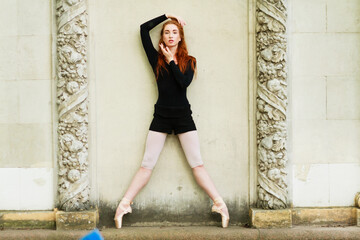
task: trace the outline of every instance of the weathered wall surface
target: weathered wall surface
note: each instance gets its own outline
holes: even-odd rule
[[[333,0],[323,0],[311,1],[295,0],[291,2],[291,20],[290,64],[292,88],[291,94],[292,104],[292,150],[291,154],[293,166],[293,200],[294,206],[353,206],[355,193],[360,189],[360,69],[360,1],[356,0],[337,1]]]
[[[154,1],[141,0],[137,1],[91,1],[90,10],[90,35],[93,39],[90,61],[95,66],[94,73],[96,88],[96,112],[97,169],[100,200],[102,211],[114,209],[126,190],[134,174],[140,166],[144,152],[145,142],[152,117],[154,105],[157,99],[157,91],[155,79],[142,46],[139,32],[141,23],[168,12],[182,16],[187,22],[185,33],[190,54],[196,57],[198,70],[197,77],[188,88],[187,93],[193,112],[193,117],[198,129],[202,155],[206,167],[223,197],[229,206],[234,222],[244,221],[248,214],[248,73],[248,59],[247,32],[248,12],[247,1]],[[210,214],[211,200],[196,183],[176,135],[169,135],[149,183],[134,200],[134,210],[126,222],[139,221],[206,221],[213,220]],[[156,48],[160,30],[160,25],[150,32]],[[109,221],[113,221],[111,212],[107,217]]]
[[[36,0],[32,1],[23,1],[1,0],[0,5],[0,111],[0,209],[10,210],[29,209],[50,209],[54,206],[53,177],[52,101],[52,84],[51,80],[52,58],[51,54],[52,50],[51,26],[52,22],[52,8],[51,1]]]

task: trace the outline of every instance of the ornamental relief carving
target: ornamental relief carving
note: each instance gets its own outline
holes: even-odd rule
[[[286,54],[287,50],[286,27],[286,9],[284,0],[257,0],[256,19],[257,19],[256,30],[257,84],[257,110],[256,114],[257,132],[258,186],[257,185],[258,195],[257,207],[265,209],[282,209],[287,207],[287,183],[286,179],[287,173],[285,169],[287,162],[287,153],[286,149],[287,133],[286,120],[287,98],[287,69]]]
[[[89,199],[90,191],[88,171],[88,87],[86,68],[86,40],[87,36],[86,3],[84,0],[58,0],[56,4],[57,28],[57,92],[58,118],[58,178],[59,208],[66,211],[89,209],[90,204]]]

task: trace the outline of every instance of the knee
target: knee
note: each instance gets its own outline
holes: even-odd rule
[[[148,170],[149,172],[149,170],[152,171],[155,166],[155,164],[147,162],[142,162],[140,169],[144,171]]]
[[[198,165],[196,165],[191,167],[194,171],[199,170],[204,168],[204,164],[202,163]]]
[[[141,168],[149,170],[152,170],[155,166],[157,159],[157,157],[150,154],[145,154],[143,159],[142,161]]]
[[[200,153],[199,155],[194,156],[188,159],[189,165],[192,166],[190,167],[194,169],[195,168],[199,168],[203,167],[203,163],[204,164],[202,160]]]
[[[153,169],[148,168],[144,166],[141,166],[139,170],[140,171],[146,174],[152,175],[151,174]]]

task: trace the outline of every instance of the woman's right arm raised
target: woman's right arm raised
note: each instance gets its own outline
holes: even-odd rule
[[[157,56],[158,54],[152,43],[149,32],[152,29],[159,24],[164,21],[168,18],[165,14],[148,21],[144,23],[140,26],[140,31],[142,43],[147,56],[149,61],[153,68],[155,68],[157,61]]]

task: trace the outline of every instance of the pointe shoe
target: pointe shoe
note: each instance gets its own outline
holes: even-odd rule
[[[116,217],[116,213],[114,218],[115,222],[116,228],[119,228],[118,229],[122,227],[122,219],[123,215],[127,214],[128,213],[132,213],[132,209],[130,205],[134,203],[124,197],[121,201],[118,206],[119,209],[119,206],[122,211],[123,209],[123,212]],[[129,207],[126,208],[121,205],[122,203],[129,204]]]
[[[214,199],[214,203],[212,207],[212,212],[216,212],[221,214],[222,220],[222,227],[224,228],[228,227],[229,220],[230,218],[226,216],[222,209],[226,207],[226,205],[221,197],[217,197],[219,198]],[[220,206],[216,206],[217,203],[217,205],[221,204]]]

